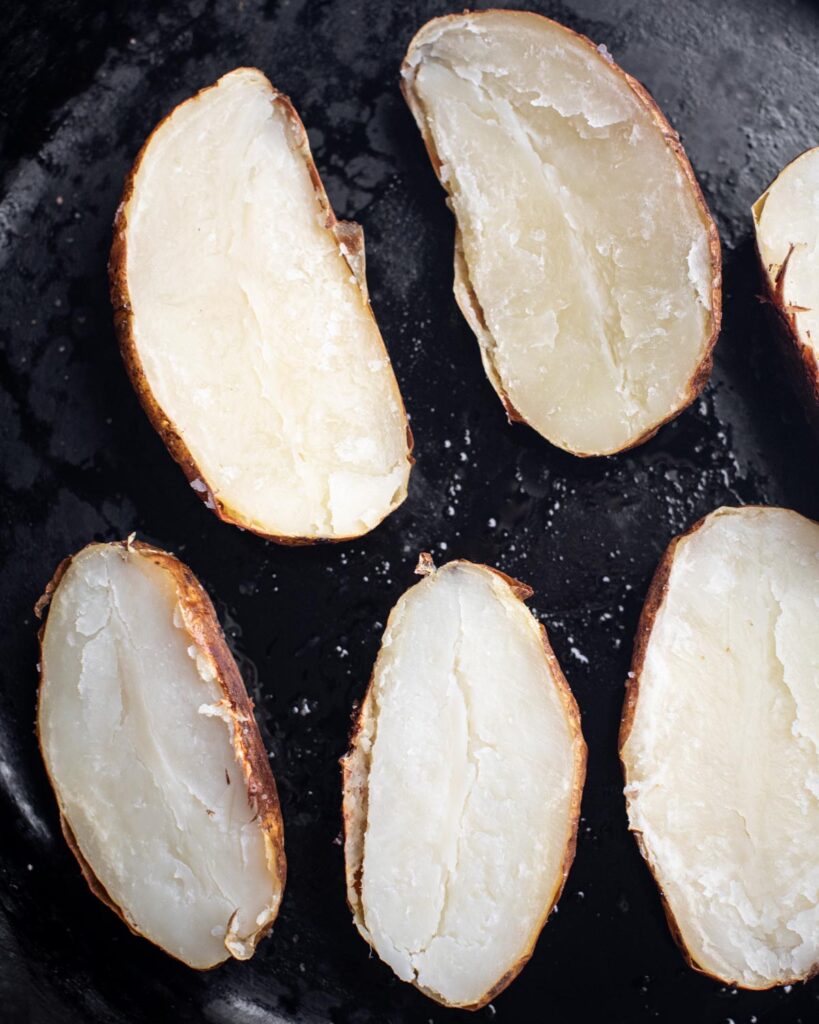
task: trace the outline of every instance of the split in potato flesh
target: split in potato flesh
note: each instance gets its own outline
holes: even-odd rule
[[[554,444],[580,455],[610,454],[637,444],[689,403],[705,383],[719,320],[720,270],[718,236],[689,164],[674,134],[644,90],[593,45],[562,26],[534,14],[494,11],[432,20],[414,38],[403,65],[403,87],[457,221],[455,295],[479,341],[486,371],[513,419],[523,419]]]
[[[402,597],[391,614],[351,750],[344,763],[344,799],[348,896],[359,931],[398,975],[447,1005],[476,1007],[485,1003],[511,980],[530,955],[540,929],[561,891],[572,856],[586,756],[576,706],[540,627],[504,577],[485,567],[456,561],[434,572]]]
[[[135,931],[194,968],[209,968],[232,956],[246,960],[277,914],[284,882],[282,830],[274,784],[248,700],[207,598],[180,563],[162,551],[119,544],[91,545],[73,558],[55,586],[43,635],[38,728],[42,752],[70,842],[94,891],[118,912]],[[233,675],[226,692],[226,674]]]
[[[292,105],[255,69],[238,69],[178,108],[156,128],[139,158],[118,216],[111,266],[113,296],[126,364],[149,414],[200,495],[224,519],[284,542],[345,538],[366,533],[405,499],[411,461],[406,416],[390,362],[369,305],[363,274],[363,240],[358,226],[336,222],[312,160],[303,127]]]
[[[787,510],[772,508],[719,509],[673,545],[659,571],[644,613],[624,720],[622,750],[630,824],[664,895],[671,921],[688,956],[698,968],[727,982],[756,990],[808,977],[819,965],[819,610],[819,525]]]

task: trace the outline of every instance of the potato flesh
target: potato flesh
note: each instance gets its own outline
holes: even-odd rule
[[[268,867],[265,841],[233,749],[233,725],[220,715],[222,694],[205,654],[199,650],[182,622],[174,578],[147,558],[111,545],[100,545],[82,552],[72,563],[57,590],[50,609],[44,639],[39,725],[43,755],[63,812],[84,858],[134,929],[193,967],[211,967],[227,958],[226,939],[234,945],[234,955],[248,955],[241,942],[275,916],[281,892]]]
[[[677,547],[665,600],[655,622],[639,682],[639,696],[632,730],[623,751],[631,827],[639,832],[688,950],[704,969],[724,979],[757,989],[804,976],[819,960],[819,650],[816,625],[819,606],[819,526],[782,509],[721,510]]]
[[[784,278],[782,300],[792,310],[800,339],[812,352],[816,369],[819,374],[819,149],[811,149],[784,169],[755,208],[756,233],[761,258],[773,285],[783,263],[791,252]]]
[[[368,759],[366,833],[347,870],[361,868],[360,894],[350,893],[360,931],[397,974],[453,1005],[477,1003],[529,950],[561,883],[567,845],[572,831],[573,738],[567,714],[546,659],[537,625],[520,601],[489,570],[453,564],[413,588],[398,603],[386,631],[367,707],[362,747]]]
[[[182,437],[214,497],[258,531],[288,537],[355,536],[375,526],[405,495],[409,469],[405,418],[392,369],[377,328],[333,233],[327,229],[304,158],[294,147],[293,132],[266,79],[258,72],[240,69],[180,108],[157,130],[142,159],[128,211],[127,273],[137,350],[155,398]]]
[[[608,454],[631,444],[690,401],[689,385],[705,355],[713,324],[708,226],[693,190],[649,112],[605,59],[558,25],[532,17],[499,13],[454,20],[439,30],[431,29],[410,55],[414,89],[443,168],[441,172],[460,230],[467,274],[487,324],[481,344],[488,372],[523,418],[550,441],[577,454]]]

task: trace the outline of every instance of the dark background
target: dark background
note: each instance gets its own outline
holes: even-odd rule
[[[398,63],[415,28],[458,4],[231,0],[149,5],[68,1],[4,6],[0,14],[0,559],[0,1020],[12,1022],[204,1022],[210,1024],[529,1022],[812,1022],[819,1019],[819,983],[764,993],[741,993],[689,971],[668,933],[656,891],[626,826],[615,740],[632,637],[650,576],[669,539],[719,504],[776,503],[819,518],[818,451],[781,371],[772,326],[760,301],[748,206],[783,164],[819,139],[819,13],[812,3],[785,0],[549,2],[530,5],[590,35],[651,90],[682,136],[722,232],[725,266],[725,317],[712,380],[701,399],[649,443],[621,457],[582,461],[557,451],[526,427],[508,425],[451,294],[452,221],[398,87]],[[293,99],[307,126],[320,171],[339,217],[359,219],[365,228],[371,297],[413,422],[417,459],[407,503],[369,537],[350,544],[286,550],[218,522],[195,497],[137,405],[115,347],[105,278],[110,229],[125,173],[147,133],[176,103],[239,64],[257,65]],[[412,580],[412,568],[421,549],[488,562],[535,586],[533,599],[581,706],[590,757],[577,857],[565,893],[528,966],[507,992],[474,1017],[440,1008],[394,978],[357,936],[344,901],[337,759],[345,749],[351,709],[364,690],[388,610]],[[254,959],[198,975],[139,940],[90,894],[63,842],[34,739],[36,627],[31,608],[61,558],[94,538],[120,538],[133,531],[183,557],[211,591],[252,693],[281,790],[290,880],[278,924]]]

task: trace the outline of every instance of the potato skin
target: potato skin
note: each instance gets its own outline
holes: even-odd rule
[[[168,552],[129,538],[116,544],[127,552],[137,552],[171,574],[177,586],[177,595],[185,623],[194,640],[209,657],[215,670],[215,681],[221,689],[234,725],[234,751],[243,773],[248,797],[257,804],[260,826],[263,830],[268,863],[282,893],[286,882],[286,865],[283,824],[276,784],[253,712],[253,705],[223,634],[210,598],[189,568]],[[43,640],[47,624],[47,614],[38,632],[39,658],[39,680],[35,732],[50,784],[57,800],[62,832],[92,893],[119,916],[132,933],[153,942],[150,937],[138,931],[111,897],[82,854],[69,824],[62,811],[54,782],[49,773],[40,735],[39,714],[45,668],[43,652]],[[82,548],[80,552],[63,560],[35,606],[36,618],[42,619],[53,596],[72,561],[87,548]],[[274,924],[274,917],[254,937],[254,945],[268,933]],[[226,947],[225,961],[231,956]],[[191,968],[195,970],[210,970],[214,968]],[[168,956],[174,956],[160,946]]]
[[[628,782],[628,771],[624,756],[624,748],[632,730],[639,697],[640,679],[652,630],[658,614],[665,600],[676,551],[680,543],[694,535],[713,516],[732,509],[721,508],[701,518],[687,530],[672,540],[663,555],[651,580],[636,631],[631,667],[625,686],[625,695],[618,739],[618,750],[624,782]],[[663,889],[658,872],[643,841],[642,833],[629,827],[658,890],[664,914],[673,938],[681,952],[687,965],[699,973],[727,985],[743,988],[751,988],[732,978],[724,978],[712,973],[697,962],[687,946]],[[819,974],[819,962],[804,976],[750,990],[763,991],[783,985],[806,981]],[[744,508],[764,508],[767,506],[751,505]]]
[[[444,1006],[471,1011],[479,1011],[505,990],[525,966],[531,957],[540,934],[563,891],[576,851],[578,827],[587,763],[587,748],[582,732],[579,708],[552,648],[545,627],[538,622],[545,657],[558,689],[572,736],[574,753],[573,780],[570,813],[570,832],[562,865],[559,885],[552,901],[532,933],[530,944],[516,962],[479,1001],[467,1005],[447,1003],[436,993],[414,982],[412,984],[431,999]],[[344,843],[357,825],[352,805],[347,796],[354,771],[354,762],[368,704],[373,691],[374,677],[373,671],[363,699],[354,719],[347,754],[340,760],[342,779],[342,812]],[[461,559],[446,564],[464,565],[489,571],[502,580],[509,589],[514,599],[524,602],[534,594],[531,587],[490,566]],[[430,554],[422,552],[415,573],[424,577],[437,571]],[[348,889],[360,893],[360,878],[353,876],[345,857],[345,872]],[[348,900],[348,905],[355,920],[359,916],[357,908]],[[390,625],[389,618],[385,631]]]
[[[323,538],[283,536],[265,533],[216,498],[180,434],[154,397],[138,352],[133,329],[133,315],[127,276],[127,241],[129,208],[141,163],[156,133],[172,116],[178,107],[197,99],[218,86],[218,80],[175,107],[156,125],[141,148],[126,179],[121,200],[115,215],[108,267],[110,297],[114,315],[114,326],[125,367],[143,410],[191,485],[199,481],[204,488],[193,487],[198,496],[223,522],[229,523],[285,546],[302,546],[325,542],[341,542],[354,539],[359,535]],[[324,226],[333,233],[358,285],[365,309],[374,322],[364,272],[364,230],[355,222],[337,220],[312,157],[305,128],[290,99],[272,87],[271,102],[280,108],[290,129],[291,138],[309,173],[324,220]],[[407,457],[410,465],[414,464],[412,434],[407,422]],[[394,396],[406,424],[406,415],[401,394],[396,384]]]
[[[699,365],[689,381],[684,399],[662,421],[626,445],[611,452],[591,453],[566,449],[579,458],[591,458],[628,451],[646,442],[695,400],[708,382],[713,364],[713,349],[719,336],[722,311],[722,276],[721,245],[717,229],[696,177],[676,131],[672,127],[647,89],[612,60],[602,56],[597,46],[587,37],[554,20],[534,12],[492,9],[481,11],[467,11],[431,19],[412,38],[402,63],[400,86],[402,94],[417,124],[435,173],[445,190],[446,186],[441,175],[442,163],[436,151],[431,134],[427,131],[422,107],[413,90],[413,74],[410,59],[416,46],[423,44],[422,36],[433,26],[460,20],[466,15],[472,20],[499,14],[524,20],[546,21],[578,40],[623,79],[644,108],[649,112],[688,183],[707,229],[711,270],[711,303],[712,329]],[[484,368],[503,405],[509,422],[528,423],[513,405],[500,380],[483,339],[488,333],[484,314],[470,281],[461,243],[460,231],[456,223],[453,289],[456,301],[469,326],[478,339]]]
[[[755,250],[760,267],[765,294],[760,298],[772,307],[776,318],[777,332],[789,377],[804,407],[806,415],[815,433],[819,438],[819,360],[813,350],[802,341],[797,328],[795,311],[784,301],[784,288],[786,272],[793,248],[788,253],[774,278],[761,255],[758,234],[755,230]],[[753,205],[752,212],[755,229],[764,204],[771,190],[782,175],[795,163],[812,150],[808,150],[798,156],[783,168]]]

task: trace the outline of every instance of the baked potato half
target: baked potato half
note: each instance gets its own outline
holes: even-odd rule
[[[489,10],[432,19],[412,39],[401,69],[402,88],[456,219],[454,289],[456,299],[479,344],[484,367],[511,420],[526,422],[552,443],[579,456],[610,455],[642,443],[695,399],[707,380],[721,316],[721,259],[717,230],[678,137],[645,89],[614,63],[607,51],[558,23],[530,12]]]
[[[808,417],[819,431],[819,204],[819,148],[812,148],[801,154],[783,169],[752,207],[756,241],[768,300],[778,315],[786,347],[785,351],[797,389],[804,401]]]
[[[343,760],[343,808],[348,899],[358,931],[395,973],[443,1005],[472,1009],[483,1007],[512,981],[532,954],[538,936],[562,890],[574,855],[586,756],[577,706],[541,626],[523,603],[530,589],[485,566],[455,560],[436,570],[427,555],[419,565],[426,578],[404,594],[390,614],[370,685],[358,715],[349,753]]]
[[[275,783],[241,676],[226,644],[210,600],[189,569],[167,552],[132,541],[90,545],[61,564],[36,610],[47,615],[40,634],[41,654],[37,731],[44,762],[57,799],[64,834],[93,893],[117,913],[134,933],[144,936],[172,956],[197,969],[212,968],[228,958],[248,959],[274,922],[282,897],[286,872],[282,822]]]
[[[258,70],[240,67],[174,109],[151,134],[137,158],[116,217],[110,261],[111,294],[120,345],[128,373],[146,413],[199,496],[221,519],[285,544],[347,539],[367,533],[406,498],[412,442],[394,372],[369,304],[365,276],[363,234],[358,224],[337,222],[312,159],[306,132],[292,104]]]
[[[789,510],[778,508],[720,508],[673,541],[657,569],[640,620],[621,727],[620,746],[630,827],[660,889],[671,928],[690,965],[729,984],[757,990],[807,979],[819,968],[819,693],[819,525]]]

